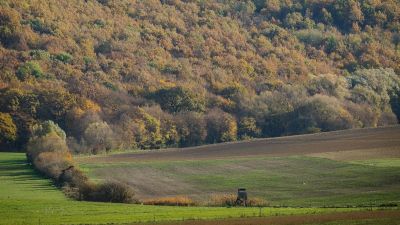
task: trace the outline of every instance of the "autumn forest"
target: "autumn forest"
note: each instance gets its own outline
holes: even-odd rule
[[[39,0],[0,0],[0,149],[5,150],[17,150],[26,148],[29,138],[45,128],[35,129],[44,121],[51,121],[64,132],[67,146],[73,153],[96,154],[117,149],[156,149],[170,147],[183,147],[264,137],[269,137],[398,124],[400,116],[400,5],[398,0],[128,0],[75,0],[61,1]]]

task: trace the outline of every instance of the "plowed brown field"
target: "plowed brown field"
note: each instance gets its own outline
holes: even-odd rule
[[[88,163],[99,163],[126,162],[137,161],[170,160],[189,160],[212,159],[235,157],[270,156],[311,155],[314,154],[329,153],[340,157],[340,153],[345,152],[350,153],[343,158],[350,158],[355,155],[352,159],[361,159],[367,155],[374,155],[379,154],[380,158],[385,157],[400,157],[400,126],[393,126],[393,127],[347,130],[323,133],[274,138],[259,139],[248,141],[237,142],[209,145],[188,148],[151,151],[140,153],[128,153],[105,156],[81,158],[77,161]],[[357,152],[360,150],[365,151],[366,154]]]

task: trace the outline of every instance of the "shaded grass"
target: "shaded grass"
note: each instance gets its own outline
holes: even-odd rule
[[[20,153],[0,153],[0,224],[5,224],[9,225],[18,224],[100,224],[145,222],[156,221],[171,221],[193,219],[207,219],[249,217],[258,216],[260,212],[258,208],[227,208],[217,207],[213,208],[203,207],[167,207],[121,204],[82,202],[67,199],[62,192],[55,188],[50,181],[39,176],[33,171],[31,167],[25,163],[25,155]],[[261,211],[261,216],[303,214],[316,214],[334,212],[365,210],[365,209],[299,208],[263,208]]]
[[[165,195],[174,195],[174,190],[168,191],[168,185],[176,185],[180,195],[186,195],[199,200],[207,199],[211,193],[235,193],[237,187],[246,187],[250,195],[263,198],[276,206],[326,207],[335,206],[339,207],[356,206],[377,206],[390,203],[400,204],[400,174],[397,167],[398,159],[381,160],[378,166],[360,162],[360,163],[336,161],[328,159],[300,156],[293,156],[289,157],[275,157],[241,158],[221,160],[154,161],[144,162],[101,164],[81,164],[89,176],[96,179],[115,179],[128,182],[136,188],[143,197],[153,197],[164,197],[156,195],[161,193]],[[158,180],[162,180],[165,185],[160,187],[152,184]],[[143,174],[147,175],[152,179],[143,179]]]

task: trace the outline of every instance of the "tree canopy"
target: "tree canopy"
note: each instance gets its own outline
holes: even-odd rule
[[[84,1],[16,0],[2,0],[0,5],[0,116],[1,148],[10,145],[24,149],[36,126],[44,121],[51,120],[65,131],[65,142],[73,152],[96,153],[116,148],[136,148],[145,149],[186,146],[245,139],[385,125],[397,123],[400,116],[400,35],[400,3],[396,0],[321,0],[305,1],[283,0],[201,0],[88,0]]]

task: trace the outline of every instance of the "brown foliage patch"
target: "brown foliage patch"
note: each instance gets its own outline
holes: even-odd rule
[[[148,205],[153,205],[172,206],[194,206],[195,204],[195,202],[193,200],[186,196],[177,196],[173,197],[168,197],[160,198],[150,199],[143,201],[143,204]]]
[[[208,205],[213,206],[229,207],[238,206],[236,202],[237,198],[237,196],[233,194],[215,194],[211,196],[210,201]],[[254,197],[247,200],[246,206],[251,207],[255,207],[268,206],[268,202],[265,200],[261,198]]]
[[[70,154],[66,152],[42,152],[34,158],[33,162],[37,170],[44,174],[45,175],[53,179],[58,180],[59,176],[62,174],[62,170],[72,165],[72,161],[70,159]]]
[[[229,206],[234,206],[236,201],[237,196],[233,194],[215,194],[211,196],[210,201],[210,205],[215,206],[224,206],[222,207]]]

